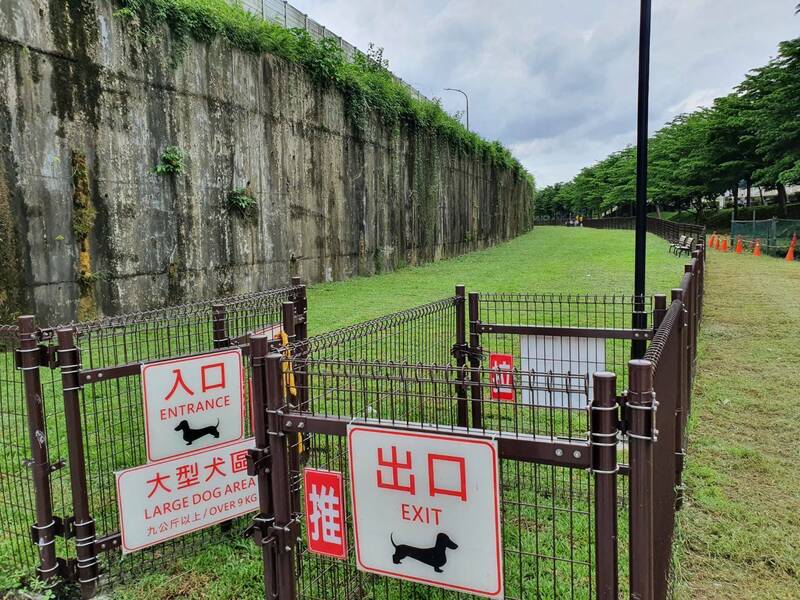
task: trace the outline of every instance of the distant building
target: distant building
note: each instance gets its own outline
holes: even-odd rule
[[[772,203],[776,200],[777,194],[777,190],[763,188],[759,186],[752,186],[751,195],[754,204],[767,204]],[[716,200],[720,208],[732,207],[733,201],[733,194],[729,191],[722,195],[717,197]],[[788,198],[790,202],[796,201],[800,193],[800,185],[791,185],[786,188]],[[740,207],[745,205],[747,192],[746,187],[740,187],[738,197]]]

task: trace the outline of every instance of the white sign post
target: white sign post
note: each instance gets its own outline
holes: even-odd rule
[[[253,440],[249,439],[175,459],[136,467],[116,473],[117,497],[123,553],[130,553],[258,510],[258,494],[255,478],[248,476],[246,460],[248,449],[253,447]]]
[[[188,357],[148,363],[142,366],[141,376],[144,406],[147,458],[152,462],[176,457],[242,439],[244,432],[244,405],[242,359],[241,350],[237,348]]]
[[[497,445],[494,441],[351,425],[348,429],[348,445],[357,568],[365,571],[457,591],[493,598],[503,598],[503,580]]]

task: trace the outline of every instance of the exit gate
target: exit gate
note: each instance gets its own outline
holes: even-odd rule
[[[464,293],[461,287],[454,298],[290,345],[289,354],[260,335],[251,338],[255,444],[249,459],[250,474],[258,477],[261,506],[251,528],[262,553],[266,597],[284,600],[504,597],[513,600],[537,598],[618,598],[629,582],[620,583],[621,564],[632,572],[629,590],[632,598],[664,598],[669,562],[652,548],[671,539],[673,512],[666,508],[681,475],[675,464],[684,447],[682,402],[689,394],[684,384],[654,402],[653,379],[689,381],[686,358],[694,353],[687,343],[684,296],[676,289],[671,307],[658,295],[649,306],[654,328],[633,330],[624,325],[634,299]],[[353,481],[354,464],[365,451],[347,439],[354,429],[385,433],[387,437],[416,436],[486,444],[497,448],[498,505],[471,515],[451,538],[447,557],[454,557],[460,544],[499,514],[501,589],[463,586],[424,567],[438,548],[437,531],[429,530],[429,548],[414,544],[391,557],[376,558],[373,553],[405,544],[388,519],[382,545],[370,547],[360,539],[359,481]],[[321,555],[308,547],[308,511],[303,481],[305,469],[343,475],[344,546],[338,558]],[[634,340],[652,340],[651,361],[628,361]],[[654,503],[652,472],[659,469],[663,516],[651,521]],[[405,507],[402,515],[435,525],[429,507]],[[565,372],[538,372],[530,367],[553,357],[554,351]],[[409,576],[406,556],[416,552],[426,576]],[[498,393],[497,365],[487,359],[496,353],[504,363],[503,395]],[[403,363],[415,347],[429,356],[426,364]],[[454,328],[440,337],[433,326],[456,315]],[[668,372],[656,368],[662,353],[674,358]],[[656,409],[667,439],[657,446]],[[412,461],[401,446],[394,465]],[[553,305],[561,309],[559,324],[553,324]],[[630,522],[631,539],[618,522]],[[392,464],[378,453],[378,467]],[[630,553],[619,554],[620,543],[630,546]],[[358,553],[373,548],[367,561]],[[627,378],[628,392],[617,388]]]

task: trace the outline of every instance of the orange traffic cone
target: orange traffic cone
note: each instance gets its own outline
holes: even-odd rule
[[[795,255],[795,248],[794,246],[790,246],[790,247],[785,258],[788,261],[794,261]]]
[[[713,248],[714,246],[715,248],[715,243],[717,242],[718,236],[716,232],[717,231],[714,231],[710,239],[709,246]]]
[[[754,252],[753,250],[753,256],[758,257],[760,257],[762,253],[761,251],[761,247],[760,243],[757,239],[755,242]]]
[[[739,237],[737,241],[735,252],[738,254],[742,254],[743,252],[743,243],[741,237]]]
[[[728,242],[727,237],[723,237],[721,246],[720,250],[723,252],[727,253],[728,251]]]
[[[720,241],[719,236],[716,236],[711,245],[711,247],[717,250],[721,249],[720,248]]]

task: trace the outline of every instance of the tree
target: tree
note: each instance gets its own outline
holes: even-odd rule
[[[763,67],[753,70],[739,87],[738,92],[744,103],[743,119],[751,133],[746,137],[747,141],[754,144],[756,152],[763,162],[752,175],[757,184],[778,189],[778,199],[781,209],[785,211],[786,195],[786,186],[800,182],[800,97],[800,38],[780,43],[778,56]]]
[[[746,114],[747,108],[746,101],[734,94],[716,99],[712,109],[708,114],[710,121],[706,144],[711,160],[716,164],[715,175],[718,186],[731,191],[734,199],[733,210],[733,218],[737,219],[739,185],[742,180],[746,181],[747,189],[746,203],[749,207],[751,202],[752,174],[761,164],[751,132],[748,128]]]
[[[649,173],[648,200],[659,211],[663,208],[683,209],[693,207],[699,217],[708,201],[728,192],[734,196],[734,219],[738,210],[739,185],[743,180],[747,186],[746,202],[750,205],[752,184],[777,189],[780,207],[786,207],[786,185],[800,183],[800,38],[780,43],[778,57],[762,67],[751,72],[734,92],[715,101],[713,106],[678,116],[653,135],[649,143]],[[570,182],[562,186],[551,196],[574,213],[591,214],[631,214],[635,193],[636,148],[627,147],[584,169]]]

